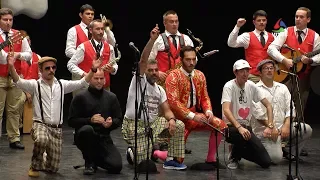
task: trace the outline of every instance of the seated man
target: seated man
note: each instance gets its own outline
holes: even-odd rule
[[[115,94],[104,89],[105,82],[105,78],[103,70],[99,69],[98,70],[90,81],[89,87],[78,94],[73,98],[71,103],[68,122],[71,127],[75,128],[75,144],[82,152],[85,163],[85,168],[83,173],[86,175],[93,175],[97,166],[107,170],[110,173],[119,173],[122,168],[122,159],[118,150],[115,146],[110,136],[110,132],[120,126],[122,122],[122,115],[119,102]]]
[[[196,65],[196,49],[190,46],[184,46],[180,51],[180,55],[182,64],[181,68],[173,70],[166,79],[166,90],[168,98],[168,102],[170,106],[176,117],[180,119],[184,122],[185,126],[185,141],[186,141],[191,131],[198,130],[210,130],[211,133],[209,141],[209,145],[208,154],[205,162],[215,167],[219,165],[220,168],[226,168],[221,164],[217,164],[215,155],[216,151],[216,137],[214,129],[205,124],[207,123],[221,130],[227,127],[224,121],[214,116],[212,109],[211,102],[207,90],[206,78],[202,72],[194,69]],[[219,132],[218,134],[217,141],[218,146],[221,143],[222,136]]]
[[[261,80],[256,84],[268,100],[272,104],[274,117],[273,130],[274,128],[273,134],[269,134],[264,131],[268,127],[265,107],[260,103],[254,103],[253,115],[254,119],[254,127],[253,131],[256,135],[259,138],[269,154],[273,163],[277,163],[281,161],[283,156],[282,147],[282,141],[287,142],[289,140],[290,132],[290,116],[291,112],[290,107],[291,95],[286,85],[279,83],[274,81],[275,64],[273,60],[263,60],[258,64],[257,69],[260,73]],[[299,154],[304,146],[305,142],[310,138],[312,134],[312,128],[307,124],[300,123],[299,139],[298,140]],[[293,122],[292,127],[292,152],[293,158],[296,154],[295,149],[296,141],[295,136],[296,130],[295,125],[296,127],[297,122]],[[292,112],[293,118],[295,117],[295,110],[293,106]],[[288,150],[290,144],[286,143]]]
[[[247,61],[242,59],[236,61],[233,66],[233,73],[235,74],[236,78],[229,81],[224,85],[221,102],[222,103],[223,117],[224,120],[230,123],[229,127],[226,131],[226,141],[233,145],[232,151],[229,160],[228,168],[233,169],[237,169],[241,158],[254,162],[264,168],[268,168],[271,164],[271,158],[259,139],[253,134],[250,124],[250,120],[253,112],[251,108],[253,102],[261,102],[267,109],[267,122],[268,126],[264,131],[269,134],[276,130],[272,128],[273,119],[272,106],[262,93],[253,82],[248,80],[250,66]]]
[[[135,146],[135,103],[136,95],[139,109],[137,135],[137,150],[136,159],[130,160],[137,163],[136,165],[147,159],[148,151],[148,140],[150,144],[149,148],[151,153],[152,148],[152,144],[157,144],[159,139],[159,134],[163,134],[162,138],[165,136],[170,137],[168,147],[168,153],[166,158],[164,163],[162,168],[169,169],[182,170],[187,168],[186,165],[182,164],[185,154],[184,150],[184,140],[183,136],[184,132],[184,125],[182,121],[176,119],[169,107],[164,89],[155,82],[158,80],[159,76],[157,61],[152,59],[147,60],[153,45],[159,34],[159,28],[156,26],[150,33],[151,37],[144,49],[139,64],[140,70],[139,79],[136,74],[132,79],[129,89],[126,110],[122,128],[122,132],[124,139],[133,150]],[[148,124],[151,129],[148,130],[152,136],[146,135],[145,128]],[[136,85],[138,80],[138,87],[138,94],[136,94]],[[160,118],[159,111],[164,114]]]

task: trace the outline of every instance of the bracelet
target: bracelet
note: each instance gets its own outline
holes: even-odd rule
[[[97,72],[97,69],[94,69],[92,66],[91,71],[95,73]]]
[[[172,117],[171,119],[170,117],[169,121],[172,119],[176,122],[176,119]]]
[[[237,128],[238,129],[242,127],[240,124]]]

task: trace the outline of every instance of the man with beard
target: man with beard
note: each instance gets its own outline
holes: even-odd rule
[[[257,64],[268,57],[267,50],[270,43],[274,40],[274,36],[270,33],[265,30],[267,23],[267,13],[263,10],[257,10],[253,15],[253,23],[255,27],[254,31],[242,33],[239,37],[238,34],[240,29],[247,21],[243,18],[239,18],[236,25],[233,30],[230,34],[227,42],[229,47],[236,48],[243,47],[245,50],[245,58],[249,63],[252,68],[250,69],[249,73],[249,80],[250,80],[256,83],[259,81],[259,73],[256,69]]]
[[[72,101],[70,107],[68,122],[70,126],[76,129],[75,138],[75,144],[82,152],[85,163],[84,175],[91,175],[95,173],[96,167],[100,167],[107,170],[110,173],[119,173],[122,168],[122,160],[119,152],[115,145],[114,145],[110,135],[111,131],[118,128],[122,122],[122,115],[120,105],[116,95],[113,93],[104,89],[105,78],[104,73],[100,68],[98,70],[90,81],[89,87],[75,96]]]
[[[237,169],[241,158],[254,162],[264,168],[268,168],[271,164],[271,158],[259,139],[253,134],[250,121],[253,113],[251,107],[253,106],[253,102],[261,102],[267,110],[267,119],[266,121],[267,127],[264,132],[269,138],[276,139],[277,137],[276,130],[274,127],[272,106],[259,89],[252,81],[248,81],[249,71],[251,67],[246,60],[240,59],[235,62],[233,66],[233,72],[236,77],[225,84],[223,88],[221,103],[222,105],[223,120],[227,121],[229,127],[226,131],[226,141],[232,144],[233,146],[231,153],[229,156],[229,161],[228,168],[233,169]]]
[[[217,138],[214,130],[204,123],[207,123],[221,130],[227,127],[226,126],[225,122],[213,115],[211,103],[207,90],[207,85],[205,76],[201,71],[194,69],[196,64],[196,49],[190,46],[185,46],[180,51],[180,55],[182,64],[181,68],[173,70],[168,76],[165,83],[166,87],[166,93],[168,98],[168,102],[175,116],[183,121],[185,125],[185,143],[189,135],[192,131],[207,130],[211,131],[211,132],[207,157],[205,161],[207,165],[213,165],[210,167],[215,167],[226,168],[221,164],[217,164],[215,155],[216,151],[216,143],[219,145],[223,136],[219,133]]]
[[[170,109],[164,89],[156,83],[159,77],[159,73],[157,61],[153,59],[147,60],[152,47],[159,34],[159,29],[157,25],[150,33],[150,38],[142,53],[139,64],[140,74],[135,74],[132,80],[129,88],[126,111],[122,127],[122,133],[125,141],[128,143],[129,147],[127,153],[131,154],[128,160],[130,164],[136,160],[137,164],[147,159],[147,154],[152,152],[152,144],[158,144],[159,136],[161,133],[163,138],[169,138],[168,150],[163,167],[165,169],[183,170],[188,167],[182,163],[184,158],[184,140],[183,136],[184,132],[184,125],[182,121],[176,119],[174,115]],[[137,100],[139,109],[138,115],[137,144],[137,154],[134,156],[132,152],[135,146],[135,102],[137,96]],[[163,112],[163,116],[159,116],[159,112]],[[150,146],[148,147],[148,142],[150,142]],[[135,91],[137,87],[138,92]],[[148,152],[148,148],[151,150]]]
[[[13,55],[9,55],[7,59],[9,66],[9,71],[12,78],[16,85],[24,91],[30,93],[33,98],[34,107],[33,112],[33,125],[31,131],[31,136],[34,141],[34,146],[31,165],[29,170],[28,175],[32,177],[39,177],[39,171],[45,171],[51,173],[56,173],[58,170],[61,157],[62,147],[62,137],[63,109],[64,97],[63,95],[86,86],[92,77],[94,72],[96,72],[98,67],[101,65],[101,60],[92,60],[91,69],[85,77],[80,80],[74,81],[58,80],[54,77],[56,70],[57,59],[50,57],[44,57],[39,60],[38,64],[41,75],[38,80],[33,79],[27,80],[20,78],[14,66],[15,60]],[[47,155],[45,160],[43,154],[45,151]]]
[[[114,47],[103,40],[104,30],[104,26],[103,22],[99,19],[92,21],[89,25],[89,30],[92,34],[92,39],[81,44],[80,44],[75,53],[72,57],[67,63],[67,67],[70,72],[82,77],[86,75],[89,71],[91,67],[91,63],[93,59],[98,58],[102,60],[102,69],[105,73],[105,83],[104,88],[110,91],[110,74],[116,75],[117,70],[118,66],[115,61],[114,64],[108,63],[115,59],[114,51]]]

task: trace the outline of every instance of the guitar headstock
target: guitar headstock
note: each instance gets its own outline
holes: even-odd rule
[[[19,32],[17,32],[15,33],[11,36],[10,36],[8,40],[10,43],[10,44],[14,44],[22,40],[27,36]]]

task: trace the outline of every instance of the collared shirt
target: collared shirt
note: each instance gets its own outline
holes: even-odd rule
[[[282,61],[285,57],[281,54],[280,50],[286,41],[288,34],[288,32],[286,28],[285,31],[280,33],[279,34],[275,39],[269,46],[267,51],[270,56],[274,59],[279,62],[283,62]],[[320,38],[318,33],[315,33],[315,37],[313,45],[313,51],[320,49]],[[315,62],[311,64],[312,66],[320,64],[320,54],[313,56],[312,59]],[[301,31],[305,32],[301,34],[302,39],[304,42],[305,36],[306,38],[308,32],[308,28],[306,28]],[[298,38],[298,34],[296,31],[298,30],[295,25],[294,27],[294,31],[297,38]]]
[[[235,26],[231,33],[230,34],[228,38],[228,39],[227,43],[229,47],[238,48],[238,47],[242,47],[246,49],[249,47],[250,41],[250,37],[249,32],[242,33],[239,37],[238,35],[240,28],[241,27]],[[255,34],[259,41],[260,41],[260,33],[263,32],[256,29],[252,32]],[[268,38],[268,32],[264,30],[264,34],[263,37],[265,38],[265,42],[267,42]]]
[[[84,60],[84,56],[85,50],[84,45],[83,43],[78,46],[77,50],[70,60],[68,61],[67,66],[68,70],[72,73],[81,76],[84,74],[84,71],[80,68],[77,66]],[[109,45],[110,49],[110,55],[109,62],[113,59],[115,59],[114,48],[112,45]],[[115,70],[115,71],[111,73],[113,75],[117,73],[118,68],[118,64],[115,62],[114,61],[113,67]],[[104,43],[102,43],[102,47],[100,51],[100,55],[102,55],[104,48]],[[100,44],[95,40],[94,39],[95,44]],[[93,47],[91,40],[90,42],[94,49],[95,50],[94,45]]]
[[[20,60],[30,61],[32,56],[32,51],[30,47],[27,39],[25,37],[22,41],[21,51],[20,53],[21,57]],[[0,64],[7,64],[7,57],[8,53],[2,49],[0,53]],[[6,36],[3,30],[1,29],[0,28],[0,33],[1,37],[5,40]],[[13,35],[13,31],[11,30],[10,30],[8,35],[11,36]]]
[[[69,29],[67,34],[66,47],[65,52],[66,56],[70,58],[75,54],[77,47],[76,48],[77,40],[77,34],[76,29],[77,28],[73,27]],[[104,40],[105,40],[110,44],[113,46],[115,46],[116,42],[115,37],[112,31],[110,30],[107,31],[106,30],[103,36]],[[84,33],[88,36],[88,31],[86,23],[85,25],[81,20],[81,23],[79,24]]]
[[[22,90],[31,94],[33,98],[33,120],[41,121],[43,122],[41,115],[39,100],[39,96],[38,87],[37,81],[40,83],[41,95],[42,105],[43,109],[44,121],[46,123],[58,125],[63,123],[63,111],[63,107],[64,97],[65,96],[61,97],[61,90],[58,80],[55,77],[52,86],[48,84],[40,77],[38,80],[33,79],[29,80],[24,79],[20,78],[16,83],[17,87],[21,88]],[[66,94],[82,88],[87,86],[89,84],[85,80],[85,78],[81,78],[83,79],[73,81],[61,80],[60,81],[63,87],[62,94]],[[61,120],[60,117],[60,111],[61,113]],[[62,103],[61,102],[61,98],[62,98]]]
[[[158,55],[158,51],[164,51],[165,49],[165,45],[162,37],[161,34],[159,36],[154,43],[154,44],[148,59],[156,59],[157,53]],[[191,40],[189,36],[184,34],[183,36],[185,43],[186,46],[194,46],[193,41]],[[177,33],[175,35],[178,35],[175,37],[177,44],[180,44],[179,37],[181,34],[178,30]],[[168,38],[172,41],[172,37],[169,35],[173,35],[166,30],[165,29],[165,33]]]
[[[267,99],[272,105],[273,110],[274,120],[275,127],[279,129],[283,124],[285,119],[285,118],[290,117],[290,107],[291,95],[286,85],[279,83],[274,81],[272,87],[270,88],[268,87],[260,80],[256,85]],[[267,111],[263,104],[260,102],[256,103],[253,103],[253,120],[267,120]],[[255,132],[259,132],[261,133],[266,128],[256,121],[254,128]],[[293,105],[293,116],[295,116],[295,110]]]

